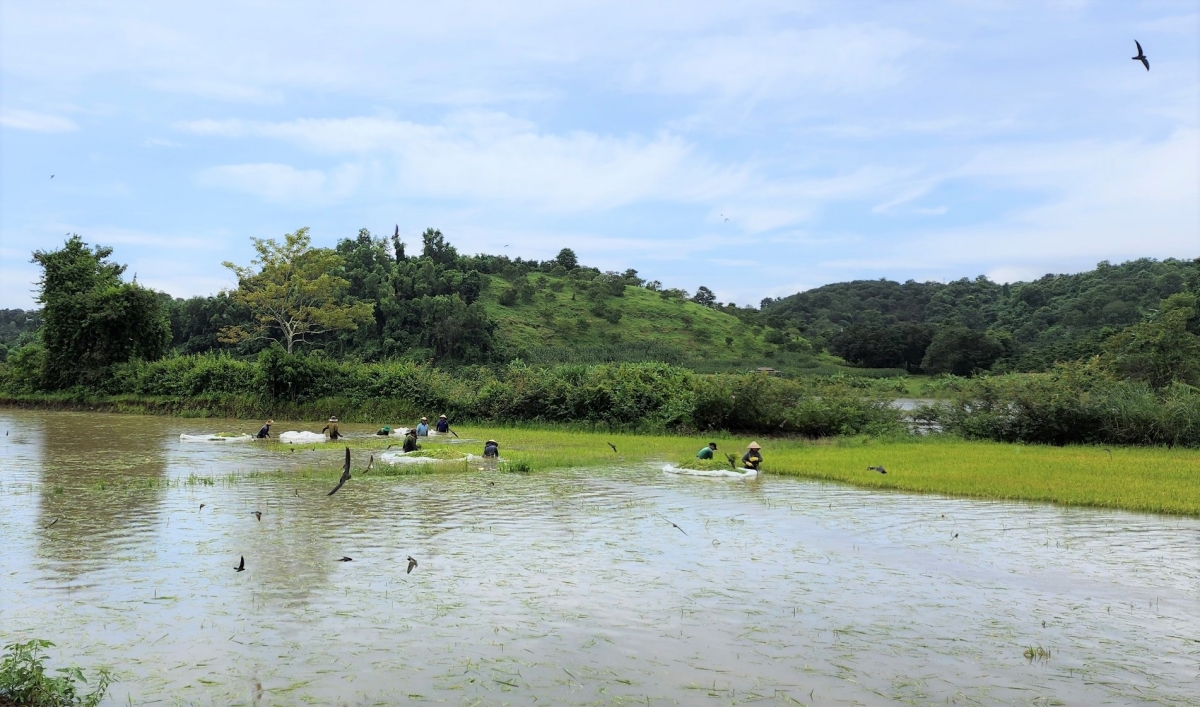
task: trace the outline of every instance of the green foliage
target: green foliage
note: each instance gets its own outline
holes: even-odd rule
[[[575,269],[578,265],[578,260],[574,251],[569,248],[563,248],[558,254],[555,259],[556,263],[569,271]]]
[[[1144,382],[1116,379],[1107,374],[1097,362],[1061,364],[1049,373],[1003,375],[960,381],[949,402],[921,410],[920,416],[966,438],[1063,445],[1076,443],[1200,446],[1200,389],[1177,383],[1157,391]]]
[[[1160,311],[1151,319],[1128,328],[1110,338],[1104,345],[1105,361],[1113,372],[1124,378],[1145,382],[1155,388],[1163,388],[1177,382],[1200,385],[1200,337],[1193,332],[1200,324],[1200,310],[1197,305],[1198,297],[1191,293],[1177,293],[1163,300]]]
[[[338,295],[351,283],[336,274],[345,262],[335,251],[312,248],[307,227],[293,233],[285,234],[282,245],[273,239],[252,239],[257,255],[250,267],[238,266],[228,261],[223,264],[237,275],[240,287],[229,294],[232,300],[250,310],[254,322],[249,326],[234,324],[221,329],[220,340],[232,343],[254,338],[267,339],[281,343],[289,354],[296,345],[318,335],[339,330],[353,330],[372,318],[372,306],[366,302],[340,301]],[[427,243],[427,251],[433,247]]]
[[[938,327],[962,326],[978,332],[988,331],[1000,343],[1009,338],[1000,362],[1008,370],[1030,371],[1049,370],[1055,362],[1084,359],[1101,353],[1103,340],[1114,331],[1135,324],[1157,307],[1160,299],[1200,288],[1200,271],[1194,262],[1171,259],[1160,261],[1141,259],[1115,266],[1103,261],[1092,271],[1071,275],[1047,275],[1033,282],[999,285],[982,277],[945,283],[927,282],[859,281],[831,284],[777,300],[763,300],[762,320],[777,328],[793,326],[819,346],[875,358],[880,352],[861,351],[845,340],[835,341],[836,335],[855,326],[885,331],[900,323],[915,323]]]
[[[933,374],[948,373],[960,376],[968,376],[978,371],[989,369],[1001,355],[1004,349],[1001,343],[987,333],[972,330],[962,326],[949,326],[938,329],[929,344],[921,364],[925,372]]]
[[[0,661],[0,703],[32,707],[96,707],[103,698],[113,678],[107,670],[99,670],[95,687],[89,694],[80,694],[77,683],[88,683],[79,667],[58,668],[59,676],[48,675],[44,664],[46,659],[44,649],[54,646],[50,641],[34,639],[23,643],[13,643],[5,646],[6,655]]]
[[[165,354],[170,341],[169,323],[155,293],[136,284],[121,282],[124,266],[108,262],[113,249],[104,247],[90,248],[76,235],[69,238],[62,249],[55,251],[34,251],[33,258],[43,269],[39,299],[44,320],[40,335],[45,348],[45,365],[40,377],[42,386],[54,389],[93,384],[104,378],[112,365],[138,358],[153,360]]]

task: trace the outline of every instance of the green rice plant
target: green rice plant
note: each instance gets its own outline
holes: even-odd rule
[[[95,688],[88,694],[80,694],[77,683],[86,684],[86,680],[80,667],[58,668],[59,676],[48,675],[45,665],[46,658],[44,650],[55,645],[48,640],[33,639],[23,643],[13,643],[5,646],[6,653],[0,661],[0,704],[34,707],[96,707],[104,697],[113,678],[107,670],[102,669],[98,671]]]
[[[1038,660],[1040,661],[1049,660],[1051,656],[1050,651],[1039,645],[1028,647],[1024,650],[1023,654],[1026,659],[1030,661]]]

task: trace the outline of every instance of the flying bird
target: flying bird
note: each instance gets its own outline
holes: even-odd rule
[[[389,444],[385,449],[385,451],[390,449],[396,445],[392,444]]]
[[[337,561],[342,562],[348,562],[353,561],[351,557],[346,556],[343,556]]]
[[[255,516],[257,521],[261,522],[261,518],[262,514],[261,511],[254,511],[253,513]]]
[[[1149,65],[1148,58],[1144,54],[1144,52],[1139,42],[1135,39],[1135,44],[1138,50],[1138,55],[1130,59],[1137,60],[1142,62],[1148,72],[1149,70]]]
[[[364,470],[363,473],[367,473],[372,469],[373,465],[373,453],[370,457],[369,462],[367,466]]]
[[[613,443],[609,442],[607,443],[615,454],[616,452],[617,454],[617,448]]]
[[[953,534],[952,539],[957,539],[959,535],[957,532]]]
[[[57,523],[60,519],[61,518],[56,518],[43,529],[48,529]]]
[[[52,179],[56,176],[52,174],[50,177]]]
[[[345,456],[345,460],[341,477],[337,485],[330,491],[328,495],[331,496],[339,490],[347,481],[351,479],[350,467],[351,461],[350,448],[346,446]]]
[[[241,572],[245,570],[244,556],[240,556],[240,562],[238,566],[234,568],[236,572]]]
[[[418,563],[413,557],[409,556],[407,558],[408,563],[407,567],[406,574],[411,574],[414,568],[418,567]]]
[[[204,510],[203,509],[206,505],[205,503],[201,503],[198,510],[200,511]]]
[[[725,455],[731,466],[732,469],[733,467],[736,471],[736,458],[733,454],[726,453]]]
[[[670,520],[663,517],[664,521],[665,520],[671,525],[685,535],[689,535],[682,528]]]
[[[876,471],[881,474],[886,474],[888,473],[883,466],[868,466],[868,470],[872,471]]]

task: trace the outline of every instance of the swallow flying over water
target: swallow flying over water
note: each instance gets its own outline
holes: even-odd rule
[[[413,557],[409,556],[407,558],[408,563],[407,567],[406,574],[410,574],[418,565],[418,563]]]
[[[331,496],[339,490],[347,481],[351,479],[350,467],[351,461],[350,449],[346,446],[345,455],[345,460],[341,477],[337,485],[330,491],[328,495]]]
[[[238,566],[234,568],[236,572],[241,572],[245,570],[244,556],[240,556],[240,562]]]
[[[348,562],[353,561],[351,557],[346,556],[343,556],[337,561],[342,562]]]
[[[373,465],[373,453],[370,457],[369,462],[367,466],[364,470],[363,472],[364,474],[368,472],[372,469]]]
[[[663,517],[664,521],[665,520],[671,525],[685,535],[689,535],[682,528],[670,520]]]
[[[50,523],[46,526],[45,525],[45,529],[48,529],[57,523],[60,519],[61,518],[56,518],[55,520]]]
[[[886,474],[888,473],[883,466],[868,466],[868,470],[872,471],[876,471],[881,474]]]
[[[261,520],[262,513],[259,511],[254,511],[253,513],[256,517],[257,522],[258,521],[262,521]]]
[[[1138,55],[1130,59],[1137,60],[1142,62],[1148,72],[1149,70],[1149,65],[1148,58],[1145,56],[1139,41],[1135,40],[1135,44],[1138,50]]]
[[[199,506],[199,509],[201,512],[206,505],[205,503],[201,503]]]
[[[613,444],[610,442],[606,443],[608,444],[614,453],[617,453],[617,447]]]

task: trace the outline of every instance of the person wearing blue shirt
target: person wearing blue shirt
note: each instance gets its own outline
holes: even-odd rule
[[[440,434],[444,434],[449,432],[449,423],[446,415],[442,414],[435,424],[436,431]]]
[[[426,417],[422,417],[419,423],[416,427],[416,435],[420,437],[428,436],[429,430],[428,422]]]

